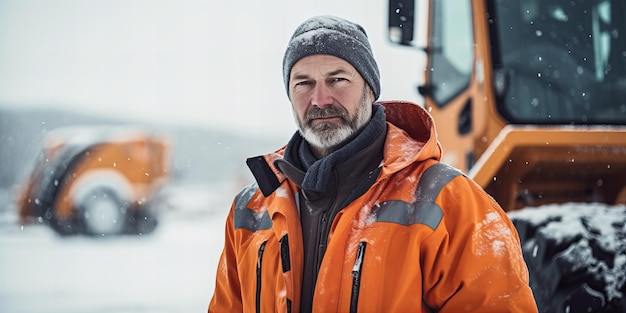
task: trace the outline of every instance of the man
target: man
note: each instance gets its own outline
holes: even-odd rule
[[[209,306],[211,312],[537,312],[529,282],[516,231],[501,208],[479,186],[456,170],[439,162],[442,153],[431,117],[423,108],[407,102],[373,103],[380,95],[379,72],[364,29],[357,24],[335,17],[317,17],[306,21],[297,28],[287,48],[283,63],[284,81],[299,130],[281,150],[246,161],[258,181],[237,194],[227,220],[224,246],[217,272],[215,292]]]

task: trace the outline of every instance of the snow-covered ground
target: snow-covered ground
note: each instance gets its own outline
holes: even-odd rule
[[[170,189],[162,205],[163,213],[157,230],[150,235],[95,238],[80,236],[61,238],[45,225],[28,225],[23,227],[18,224],[15,210],[7,209],[8,194],[0,189],[0,313],[128,313],[205,312],[213,292],[216,268],[223,242],[224,222],[232,199],[239,188],[228,183],[218,186],[182,186]],[[598,213],[582,219],[574,204],[546,208],[543,212],[536,210],[520,211],[512,214],[528,220],[532,224],[542,220],[548,215],[562,215],[557,224],[549,225],[550,238],[566,238],[574,231],[584,234],[590,233],[581,228],[583,219],[594,232],[601,235],[602,248],[612,250],[612,267],[607,267],[604,260],[582,259],[574,263],[606,269],[596,274],[605,276],[607,294],[621,298],[624,281],[625,257],[623,247],[624,207],[618,211],[599,204],[592,206]],[[621,232],[607,232],[607,224],[613,224]]]
[[[45,225],[29,225],[22,227],[17,224],[14,212],[0,209],[0,312],[23,313],[47,312],[82,313],[102,312],[111,313],[150,312],[205,312],[213,290],[216,266],[223,242],[224,221],[233,195],[230,188],[204,186],[178,187],[170,200],[170,207],[163,215],[158,228],[153,234],[142,236],[127,236],[111,238],[90,238],[82,236],[61,238]]]

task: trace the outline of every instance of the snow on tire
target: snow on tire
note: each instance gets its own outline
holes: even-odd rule
[[[509,215],[516,227],[520,236],[524,257],[529,269],[531,286],[541,313],[558,312],[574,313],[579,312],[626,312],[626,207],[601,204],[571,203],[550,205],[510,212]]]

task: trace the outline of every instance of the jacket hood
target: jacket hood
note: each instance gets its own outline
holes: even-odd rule
[[[384,106],[386,115],[386,119],[390,126],[388,131],[384,154],[383,175],[395,172],[405,167],[410,163],[422,161],[430,159],[439,161],[442,156],[442,149],[438,140],[434,121],[429,113],[422,107],[414,103],[406,101],[384,101],[378,103]]]
[[[429,113],[422,107],[414,103],[406,101],[382,101],[384,102],[377,102],[385,108],[386,117],[387,121],[399,128],[405,131],[414,139],[421,142],[426,142],[433,139],[437,141],[434,121]]]

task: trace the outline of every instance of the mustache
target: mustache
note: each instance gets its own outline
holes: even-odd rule
[[[308,124],[311,120],[315,119],[324,118],[339,117],[345,121],[348,115],[346,110],[339,106],[333,105],[328,105],[322,108],[316,106],[312,106],[307,112],[305,116],[305,120],[306,120]]]

